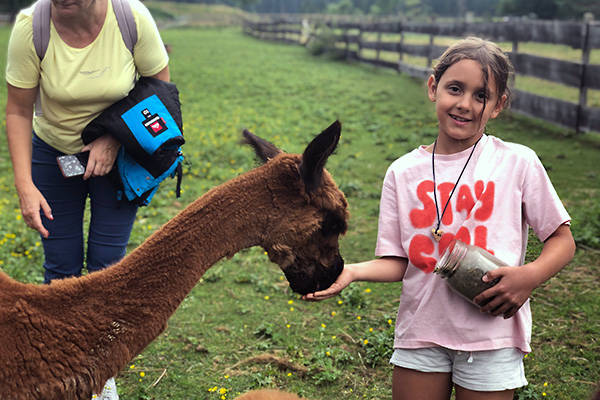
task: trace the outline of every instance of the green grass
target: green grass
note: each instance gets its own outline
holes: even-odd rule
[[[371,258],[375,243],[381,180],[390,162],[422,143],[432,143],[437,133],[435,113],[426,96],[424,83],[395,73],[313,57],[302,47],[273,44],[246,37],[235,29],[163,30],[164,40],[172,45],[170,69],[181,95],[187,144],[183,147],[189,164],[185,171],[182,199],[173,197],[174,182],[169,180],[149,206],[140,210],[131,239],[131,249],[186,205],[210,188],[253,167],[256,162],[250,149],[239,145],[241,129],[248,128],[289,152],[300,152],[312,137],[339,117],[343,124],[343,133],[338,152],[328,161],[328,168],[349,199],[351,218],[347,235],[341,239],[342,254],[349,263]],[[117,377],[121,399],[229,399],[254,387],[281,387],[311,399],[385,399],[391,397],[391,369],[387,362],[390,353],[393,324],[402,284],[355,284],[338,298],[316,303],[306,303],[290,292],[281,272],[255,247],[213,267],[182,304],[163,333]],[[587,399],[598,379],[600,367],[599,327],[600,247],[593,244],[593,236],[598,237],[600,172],[597,162],[600,149],[595,138],[575,137],[564,130],[507,112],[489,125],[493,133],[507,140],[524,143],[537,151],[574,218],[573,231],[583,238],[575,259],[563,272],[533,293],[532,304],[534,318],[533,351],[525,361],[530,387],[519,395],[521,399],[545,398],[554,399]],[[0,127],[0,268],[20,281],[40,282],[42,253],[36,236],[21,220],[7,151],[4,122]],[[8,28],[0,29],[0,68],[4,69]],[[539,245],[532,237],[531,258],[539,251]],[[0,107],[4,108],[5,88],[0,87]]]

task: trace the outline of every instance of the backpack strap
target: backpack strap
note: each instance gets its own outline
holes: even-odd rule
[[[50,36],[51,6],[50,0],[39,0],[35,6],[32,19],[33,23],[33,41],[36,52],[40,60],[42,60],[48,47]]]
[[[33,40],[35,49],[40,61],[44,58],[49,43],[50,35],[51,9],[51,0],[38,0],[35,6],[32,20],[33,26]],[[128,50],[133,54],[134,47],[138,40],[137,29],[131,7],[128,0],[112,0],[113,10],[115,14],[123,40]]]
[[[115,14],[121,33],[124,42],[129,51],[133,54],[134,47],[138,40],[136,24],[130,4],[127,0],[112,0],[113,10]]]

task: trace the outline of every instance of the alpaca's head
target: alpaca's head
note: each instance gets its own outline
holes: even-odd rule
[[[245,140],[254,147],[258,156],[265,162],[268,172],[268,184],[276,214],[268,216],[267,229],[261,244],[268,254],[271,261],[277,263],[284,273],[293,291],[302,294],[310,293],[327,288],[335,281],[343,269],[344,262],[339,252],[338,237],[346,232],[348,216],[347,203],[346,199],[324,167],[327,160],[337,146],[341,132],[341,124],[337,121],[311,141],[302,156],[286,154],[267,141],[259,138],[248,131],[244,131]]]

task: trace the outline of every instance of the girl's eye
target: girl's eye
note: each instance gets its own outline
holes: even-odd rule
[[[487,99],[487,95],[483,92],[479,92],[481,93],[477,93],[475,96],[478,101],[483,101]]]
[[[449,92],[453,94],[458,93],[460,92],[460,88],[459,88],[456,86],[450,86],[449,88]]]

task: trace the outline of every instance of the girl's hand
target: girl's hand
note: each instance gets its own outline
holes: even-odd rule
[[[490,282],[497,278],[501,278],[497,284],[474,298],[474,302],[478,304],[491,299],[485,306],[481,307],[480,312],[489,314],[494,317],[502,315],[506,319],[513,317],[530,296],[532,292],[537,286],[532,280],[526,267],[501,267],[487,273],[483,278],[483,282]]]
[[[83,148],[82,151],[90,151],[87,165],[85,173],[82,178],[85,180],[93,176],[103,176],[109,173],[112,169],[114,164],[121,144],[113,137],[109,134],[104,134]]]
[[[333,297],[337,295],[351,283],[354,281],[352,277],[352,267],[346,266],[342,271],[335,282],[328,288],[322,291],[307,294],[302,297],[303,300],[312,301],[318,301]]]
[[[52,220],[53,218],[51,209],[46,200],[39,190],[33,184],[25,189],[18,190],[18,193],[21,211],[25,222],[29,227],[38,231],[44,238],[48,238],[49,232],[42,223],[40,213],[40,209],[48,219]]]

